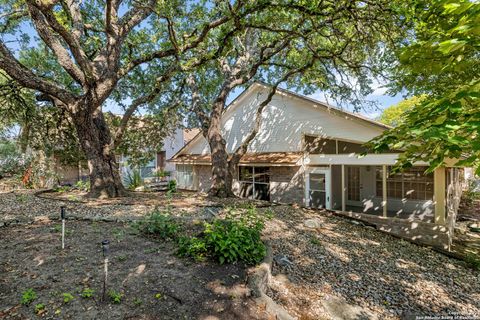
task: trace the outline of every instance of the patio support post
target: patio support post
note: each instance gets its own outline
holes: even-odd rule
[[[434,170],[434,191],[435,213],[435,224],[445,224],[445,202],[446,184],[446,180],[445,167],[440,167]]]
[[[384,165],[382,167],[382,195],[383,199],[382,203],[383,209],[383,216],[386,217],[387,217],[387,167],[388,166]]]
[[[345,165],[342,164],[341,167],[341,188],[342,192],[341,195],[341,199],[342,211],[345,212],[346,210],[345,192]]]

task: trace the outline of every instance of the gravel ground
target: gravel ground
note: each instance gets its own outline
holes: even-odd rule
[[[274,299],[295,315],[302,319],[328,318],[323,302],[332,296],[342,298],[348,303],[363,308],[367,318],[389,319],[408,318],[419,315],[459,314],[480,317],[480,272],[468,268],[464,263],[428,249],[379,232],[371,228],[357,225],[347,220],[319,212],[289,207],[277,208],[275,218],[269,223],[265,234],[272,244],[274,256],[284,255],[294,264],[283,266],[274,263],[274,284],[272,292]],[[319,224],[319,228],[307,228],[304,223],[306,219],[314,219]]]
[[[357,225],[345,219],[331,216],[327,213],[286,206],[273,206],[274,218],[267,223],[265,237],[272,245],[274,257],[285,255],[293,264],[287,265],[273,264],[274,275],[271,296],[292,314],[300,319],[331,319],[331,313],[325,303],[338,298],[350,305],[359,307],[362,311],[359,318],[393,319],[409,318],[413,315],[459,314],[480,317],[480,272],[468,268],[464,263],[428,249],[379,232],[371,228]],[[173,205],[175,213],[181,215],[202,212],[208,207],[245,204],[245,200],[233,200],[221,201],[190,193],[179,193],[170,200],[161,193],[136,193],[120,200],[106,201],[87,201],[82,194],[43,194],[48,197],[59,197],[76,202],[37,198],[29,190],[13,193],[0,193],[0,221],[31,219],[45,215],[58,216],[60,205],[66,205],[69,213],[94,216],[135,217],[141,216],[158,206]],[[304,223],[308,219],[315,219],[318,228],[307,228]]]

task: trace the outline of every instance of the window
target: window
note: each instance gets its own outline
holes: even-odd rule
[[[306,135],[305,138],[305,150],[310,153],[313,154],[336,154],[336,141],[331,139],[321,138],[323,137],[310,136]]]
[[[347,167],[347,194],[348,200],[355,201],[360,201],[360,172],[359,167]]]
[[[179,189],[193,189],[193,166],[191,165],[177,164],[176,167],[176,171],[177,185]]]
[[[148,178],[153,177],[153,173],[156,168],[156,159],[154,158],[144,165],[139,168],[141,175],[142,178]]]
[[[270,201],[270,171],[269,167],[261,167],[243,166],[239,166],[240,196],[246,198],[253,198],[259,200],[263,200]]]
[[[405,198],[415,200],[431,200],[433,197],[433,173],[425,174],[424,171],[428,168],[423,166],[416,166],[397,173],[391,173],[391,167],[387,167],[387,197],[392,198],[401,199]],[[383,190],[382,167],[376,167],[376,195],[379,197],[383,197]]]

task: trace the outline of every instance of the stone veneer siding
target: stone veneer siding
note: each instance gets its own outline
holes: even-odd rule
[[[272,202],[285,203],[294,203],[303,204],[304,194],[303,172],[299,166],[270,166],[270,196]],[[195,165],[195,170],[197,185],[197,190],[201,192],[208,192],[211,185],[211,166],[207,165]],[[234,175],[233,188],[234,193],[238,195],[239,189],[238,172]]]

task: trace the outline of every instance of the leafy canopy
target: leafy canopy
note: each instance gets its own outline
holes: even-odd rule
[[[410,110],[404,116],[404,121],[398,126],[372,141],[369,146],[377,153],[390,149],[402,149],[406,151],[401,157],[400,165],[409,166],[415,161],[421,160],[430,162],[430,171],[444,164],[446,159],[457,159],[457,164],[476,167],[476,173],[480,175],[480,144],[479,140],[480,124],[480,3],[471,1],[454,1],[441,0],[431,2],[419,1],[408,14],[414,25],[412,36],[398,51],[400,63],[394,75],[395,79],[393,89],[399,91],[403,88],[414,94],[426,94],[425,99]]]

